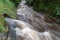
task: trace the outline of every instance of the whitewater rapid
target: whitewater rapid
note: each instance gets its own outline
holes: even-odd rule
[[[6,20],[9,24],[10,25],[10,28],[12,33],[11,33],[11,35],[14,35],[14,36],[12,37],[12,40],[60,40],[60,25],[58,25],[57,23],[53,22],[52,23],[49,20],[51,20],[49,19],[49,20],[47,19],[48,22],[45,21],[46,18],[45,18],[45,15],[43,13],[39,13],[34,10],[33,10],[33,7],[29,7],[28,5],[26,5],[26,1],[25,0],[21,0],[21,2],[19,4],[17,8],[17,20],[15,19],[6,18]],[[17,36],[14,38],[14,36]],[[12,32],[12,30],[14,31]],[[49,18],[47,17],[47,18]],[[15,34],[15,35],[14,34]],[[14,38],[14,39],[13,38]]]

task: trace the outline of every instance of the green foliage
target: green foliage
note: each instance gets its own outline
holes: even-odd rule
[[[56,16],[60,15],[60,0],[28,0],[27,3],[32,6],[33,6],[35,10],[40,11],[42,11],[46,13],[50,14],[54,16]],[[30,1],[31,1],[31,2],[30,3]]]
[[[4,31],[5,30],[5,26],[4,25],[6,24],[3,16],[2,15],[6,13],[6,14],[12,18],[16,18],[16,8],[14,3],[9,0],[0,0],[0,32]]]
[[[56,11],[56,15],[60,15],[60,5],[58,5],[55,7]]]
[[[3,32],[5,29],[3,25],[4,25],[5,21],[2,15],[0,15],[0,32]]]
[[[5,30],[5,29],[3,25],[1,23],[0,26],[0,32],[6,31]]]
[[[17,6],[21,0],[9,0],[11,1]]]
[[[2,14],[7,13],[11,18],[15,18],[16,16],[16,11],[14,3],[13,3],[8,0],[0,0],[0,14]]]

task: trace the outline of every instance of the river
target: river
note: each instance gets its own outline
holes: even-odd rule
[[[8,18],[6,18],[6,20],[8,23],[8,24],[10,27],[9,26],[10,30],[9,28],[10,32],[9,30],[10,34],[11,40],[60,40],[60,25],[56,23],[52,20],[51,20],[47,17],[46,16],[44,13],[40,13],[35,11],[34,9],[33,11],[33,7],[28,7],[30,6],[26,5],[26,1],[25,0],[21,0],[21,1],[18,6],[17,9],[17,20]]]

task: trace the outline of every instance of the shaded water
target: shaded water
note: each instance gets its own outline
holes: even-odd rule
[[[18,5],[18,8],[17,8],[17,18],[19,20],[9,19],[9,18],[6,18],[6,20],[11,25],[10,28],[11,30],[13,30],[14,32],[11,31],[12,33],[11,33],[11,36],[12,34],[16,34],[12,38],[13,40],[60,40],[60,25],[54,22],[53,20],[50,20],[48,17],[45,16],[45,14],[42,13],[39,13],[33,10],[33,7],[30,7],[26,5],[26,1],[25,0],[21,0],[20,4]],[[46,21],[48,21],[46,22]],[[15,38],[14,37],[15,36]],[[14,39],[13,38],[14,38]],[[15,39],[16,38],[16,39]]]

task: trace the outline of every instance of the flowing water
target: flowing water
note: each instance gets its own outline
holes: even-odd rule
[[[10,30],[10,35],[12,39],[10,40],[60,40],[60,25],[56,23],[52,20],[50,20],[47,16],[46,18],[44,13],[39,13],[33,10],[33,7],[30,7],[26,5],[26,1],[25,0],[21,0],[21,1],[17,8],[17,18],[18,20],[7,18],[6,19],[6,20],[9,24],[10,28],[9,26]]]

